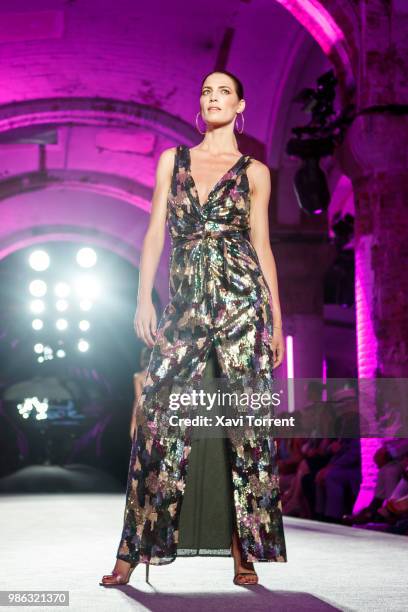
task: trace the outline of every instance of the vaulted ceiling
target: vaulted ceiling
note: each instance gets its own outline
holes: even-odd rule
[[[302,217],[290,183],[299,162],[288,157],[284,150],[292,128],[309,120],[292,99],[302,87],[315,85],[315,79],[343,57],[346,84],[349,49],[334,28],[330,13],[314,21],[312,2],[262,0],[224,0],[187,3],[183,0],[139,2],[130,0],[102,3],[98,0],[16,0],[0,4],[0,209],[1,213],[0,250],[1,257],[21,246],[47,239],[86,237],[91,242],[109,247],[137,264],[140,244],[147,222],[158,154],[165,148],[181,142],[194,143],[202,139],[195,126],[201,80],[208,71],[225,68],[237,74],[244,84],[246,102],[244,135],[239,139],[240,148],[267,163],[276,173],[274,223],[296,228]],[[351,188],[332,160],[327,160],[326,168],[334,195],[337,184],[341,186],[341,206],[350,201]],[[165,267],[159,273],[159,292],[166,294]],[[352,10],[348,17],[352,26]]]

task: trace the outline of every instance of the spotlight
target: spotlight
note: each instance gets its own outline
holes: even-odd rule
[[[64,358],[66,355],[65,351],[62,349],[58,349],[56,353],[56,356],[59,358]]]
[[[45,346],[44,347],[44,359],[53,359],[53,351],[51,347],[47,345]]]
[[[90,310],[92,306],[92,304],[91,300],[87,299],[84,299],[80,301],[80,309],[86,311]]]
[[[39,343],[38,343],[34,345],[34,351],[38,354],[42,353],[44,349],[44,348],[43,344]]]
[[[43,321],[40,319],[34,319],[32,322],[32,326],[34,330],[41,330],[43,327]]]
[[[88,331],[90,327],[90,325],[89,321],[85,320],[81,320],[79,323],[79,329],[82,331]]]
[[[31,253],[29,257],[29,263],[32,268],[37,271],[43,271],[48,268],[50,264],[50,260],[49,256],[44,250],[38,250]]]
[[[37,314],[38,314],[44,311],[45,307],[44,301],[40,299],[36,299],[31,301],[30,305],[31,311]]]
[[[68,306],[68,302],[64,299],[58,299],[56,303],[56,309],[61,312],[63,312],[67,310]]]
[[[36,420],[41,420],[47,418],[48,403],[48,399],[46,398],[41,402],[36,396],[31,398],[25,398],[22,403],[17,404],[18,411],[22,418],[26,419],[29,418],[34,408],[37,411],[35,416]],[[41,362],[41,358],[38,358],[38,361]]]
[[[85,247],[80,249],[77,253],[76,259],[78,264],[82,267],[87,268],[91,268],[96,264],[97,258],[96,252],[91,248]]]
[[[78,343],[78,348],[80,352],[84,352],[88,351],[89,347],[89,343],[86,340],[80,339]]]
[[[88,276],[83,276],[77,279],[76,284],[75,282],[77,292],[80,297],[86,299],[95,299],[100,293],[100,287],[99,283],[96,278],[92,276],[86,275]]]
[[[37,297],[37,298],[42,297],[46,294],[47,290],[47,284],[42,280],[36,279],[31,282],[29,286],[29,290],[32,296]]]
[[[60,298],[64,298],[68,296],[71,290],[70,286],[67,283],[63,282],[58,282],[55,287],[55,294]]]
[[[68,323],[66,319],[61,318],[56,321],[56,326],[58,330],[66,330],[68,326]]]

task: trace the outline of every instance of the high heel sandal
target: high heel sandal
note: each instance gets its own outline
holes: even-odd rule
[[[234,532],[231,548],[231,554],[234,560],[234,574],[233,583],[237,585],[253,585],[258,584],[258,576],[255,570],[251,571],[245,571],[237,572],[236,570],[237,566],[237,562],[234,553],[234,548],[239,547],[234,541],[234,536],[236,537]],[[248,577],[251,576],[251,578]]]
[[[253,585],[258,584],[258,576],[255,570],[251,571],[247,571],[236,572],[236,567],[237,565],[234,557],[234,571],[235,575],[233,579],[233,583],[237,585]],[[251,578],[247,578],[247,576],[251,576]]]
[[[234,575],[233,583],[240,586],[241,585],[253,585],[258,584],[258,575],[254,572],[239,572]],[[246,578],[246,576],[251,576],[252,578],[250,579]]]
[[[135,565],[130,567],[126,576],[126,580],[120,580],[121,576],[123,579],[123,572],[116,572],[114,569],[111,574],[105,575],[102,577],[102,581],[99,584],[102,586],[108,587],[128,584],[132,573],[135,568],[139,563]],[[145,566],[146,568],[145,579],[148,584],[149,581],[149,570],[150,564],[146,562]],[[104,579],[108,579],[109,580],[104,582]]]

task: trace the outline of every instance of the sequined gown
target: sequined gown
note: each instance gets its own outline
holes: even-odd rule
[[[172,180],[168,196],[166,219],[172,245],[169,267],[169,300],[159,321],[140,400],[141,419],[138,423],[132,443],[127,485],[123,529],[116,557],[133,564],[141,562],[159,565],[173,562],[178,554],[197,552],[231,555],[228,546],[233,526],[237,529],[243,560],[287,562],[276,455],[278,446],[271,436],[258,433],[238,436],[230,435],[222,442],[214,440],[195,440],[190,431],[175,435],[166,426],[169,410],[165,393],[162,400],[159,392],[175,380],[200,381],[211,366],[219,367],[221,375],[228,381],[254,379],[268,385],[273,379],[271,339],[273,327],[268,287],[260,266],[257,254],[249,239],[250,194],[246,169],[251,162],[250,156],[243,154],[213,187],[204,203],[200,203],[191,168],[190,149],[185,145],[179,145],[176,150]],[[214,505],[207,512],[208,525],[201,523],[201,534],[197,541],[197,524],[192,527],[190,517],[199,515],[204,500],[213,496],[196,494],[198,479],[212,463],[217,460],[219,514],[221,530],[211,545],[211,535],[215,528]],[[190,458],[195,467],[189,479]]]

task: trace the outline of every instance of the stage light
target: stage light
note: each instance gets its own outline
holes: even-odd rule
[[[92,304],[91,300],[87,299],[84,299],[80,301],[80,309],[86,311],[90,310],[93,304]]]
[[[37,359],[37,360],[39,363],[43,363],[44,362],[44,358],[43,356],[39,356]]]
[[[36,414],[35,416],[36,420],[42,420],[47,418],[48,403],[48,399],[46,398],[41,402],[36,396],[31,398],[25,398],[23,403],[17,404],[17,408],[19,413],[23,418],[27,419],[30,415],[33,410],[35,410]]]
[[[58,349],[56,353],[56,356],[59,358],[64,358],[66,355],[65,351],[62,349]]]
[[[32,281],[31,282],[29,286],[29,290],[32,295],[37,298],[42,297],[46,294],[47,290],[47,285],[43,280],[37,279]]]
[[[56,303],[56,308],[58,311],[63,312],[67,310],[69,304],[68,303],[65,299],[58,299]]]
[[[68,321],[65,319],[61,318],[56,321],[56,326],[58,330],[66,330],[68,326]]]
[[[89,275],[85,275],[78,278],[75,283],[75,288],[78,295],[83,299],[94,299],[99,296],[100,292],[100,285],[98,281],[95,277]]]
[[[65,282],[58,282],[55,287],[54,290],[56,295],[60,298],[64,298],[68,296],[71,290],[70,286]]]
[[[44,301],[40,299],[36,299],[31,301],[30,305],[31,311],[37,314],[38,314],[44,311],[45,307]]]
[[[29,263],[32,268],[37,271],[43,271],[48,268],[50,264],[50,260],[49,256],[44,250],[38,250],[31,253],[29,257]]]
[[[96,252],[91,248],[85,247],[80,249],[77,253],[76,259],[78,264],[82,267],[87,268],[91,268],[96,264],[97,258]]]
[[[287,367],[288,389],[288,412],[293,412],[295,409],[295,388],[293,378],[294,380],[294,339],[293,335],[288,334],[286,337],[286,361]]]
[[[39,354],[43,352],[44,348],[43,344],[39,343],[36,343],[34,346],[34,351]]]
[[[32,322],[32,326],[34,330],[41,330],[43,327],[43,321],[40,319],[34,319]]]
[[[88,331],[90,327],[90,325],[89,321],[85,320],[81,320],[79,323],[79,329],[82,331]]]
[[[80,339],[78,343],[78,347],[79,351],[84,352],[88,351],[89,347],[89,343],[85,340],[84,339]]]
[[[45,360],[49,360],[53,359],[53,351],[51,347],[47,345],[45,346],[44,347],[44,358]]]

